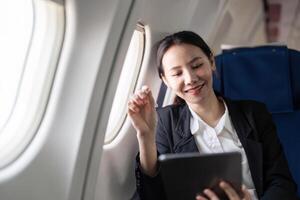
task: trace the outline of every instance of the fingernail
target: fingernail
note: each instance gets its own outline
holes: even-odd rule
[[[142,91],[146,93],[150,92],[149,91],[149,87],[145,85],[142,86]]]
[[[222,187],[226,186],[226,183],[223,181],[222,181],[218,184]]]
[[[143,91],[145,91],[148,87],[144,85],[143,85],[141,89]]]

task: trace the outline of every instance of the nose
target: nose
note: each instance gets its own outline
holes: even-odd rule
[[[197,77],[196,73],[192,70],[187,70],[184,74],[184,81],[186,85],[192,84],[196,82],[197,81]]]

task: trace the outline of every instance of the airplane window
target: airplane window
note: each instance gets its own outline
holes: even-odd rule
[[[142,62],[144,51],[145,37],[145,33],[144,26],[138,22],[136,29],[133,34],[130,43],[125,59],[122,69],[114,99],[106,131],[105,139],[105,143],[109,143],[115,138],[125,119],[127,111],[127,101],[130,94],[132,94],[136,83],[139,72]]]
[[[28,145],[37,131],[46,107],[54,75],[63,38],[64,28],[64,8],[62,4],[57,2],[40,0],[11,0],[0,2],[0,30],[1,34],[0,41],[0,50],[1,56],[0,63],[0,169],[6,166],[18,157]]]
[[[18,88],[21,78],[24,66],[24,62],[26,58],[26,55],[30,41],[33,23],[33,9],[31,0],[17,1],[19,0],[12,0],[8,1],[2,1],[0,8],[0,23],[1,25],[0,50],[1,57],[0,62],[0,121],[0,131],[4,125],[8,118],[14,104]]]

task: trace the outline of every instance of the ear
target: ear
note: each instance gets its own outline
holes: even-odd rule
[[[209,59],[211,63],[212,66],[212,70],[215,71],[216,69],[215,60],[214,55],[211,55],[210,59]]]

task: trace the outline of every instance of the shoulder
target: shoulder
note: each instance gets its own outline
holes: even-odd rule
[[[178,105],[169,105],[164,107],[158,108],[156,110],[158,114],[160,117],[174,115],[179,115],[188,108],[186,104],[180,104]]]
[[[225,101],[228,106],[232,109],[238,109],[246,113],[254,113],[254,114],[258,112],[258,113],[263,112],[268,112],[265,104],[261,102],[253,100],[234,100],[226,99]]]
[[[242,121],[242,119],[246,119],[246,121],[250,124],[252,128],[254,128],[258,130],[260,129],[264,129],[266,126],[273,125],[272,118],[272,117],[265,104],[264,103],[252,100],[228,100],[226,101],[228,108],[229,112],[234,119],[240,121]]]
[[[188,119],[190,116],[191,115],[188,107],[186,104],[181,104],[177,105],[170,105],[160,108],[157,109],[158,120],[162,122],[164,123],[162,124],[170,124],[168,123],[176,124],[182,121],[188,120]]]
[[[226,101],[231,119],[238,123],[244,127],[250,126],[253,131],[254,129],[253,136],[257,140],[259,141],[263,140],[261,138],[264,132],[265,134],[266,130],[274,130],[274,124],[272,120],[272,116],[271,115],[267,109],[265,104],[257,101],[249,100],[228,100]]]

